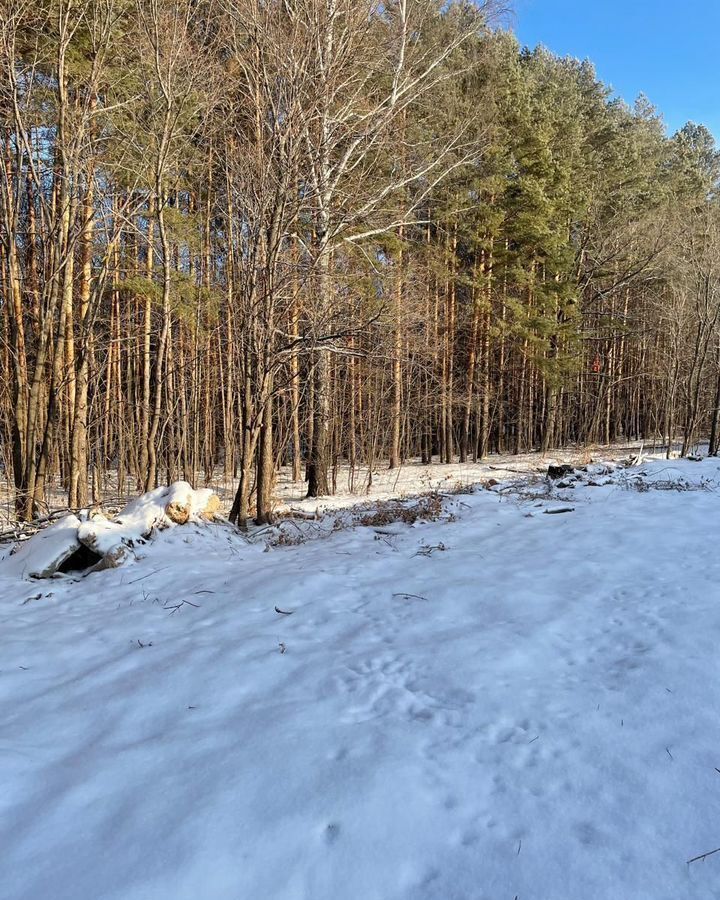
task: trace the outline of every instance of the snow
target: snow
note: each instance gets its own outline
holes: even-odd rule
[[[115,552],[119,547],[131,545],[147,537],[156,528],[167,528],[174,524],[198,517],[204,512],[213,493],[211,489],[194,490],[188,482],[180,481],[167,486],[162,486],[144,494],[127,504],[117,515],[113,522],[102,517],[95,517],[80,527],[78,534],[80,541],[101,556]]]
[[[215,508],[211,503],[214,494],[211,489],[194,490],[186,481],[179,481],[144,494],[128,503],[112,521],[99,513],[90,515],[88,510],[81,511],[80,518],[73,515],[66,516],[17,546],[10,559],[12,570],[26,578],[43,578],[56,576],[59,568],[83,545],[97,555],[96,566],[115,567],[127,559],[128,549],[150,537],[155,530],[168,528],[191,521],[202,521],[206,516],[211,518]]]
[[[131,567],[29,585],[7,560],[0,562],[0,714],[0,894],[8,900],[257,900],[594,900],[700,900],[718,897],[720,854],[689,864],[687,860],[720,847],[720,639],[718,460],[698,462],[652,461],[635,470],[591,471],[565,490],[526,480],[448,499],[443,521],[378,529],[298,529],[306,541],[294,547],[247,541],[222,525],[192,525],[159,533]],[[573,507],[573,513],[544,515],[556,507]]]
[[[41,531],[30,540],[19,545],[14,553],[3,566],[3,572],[6,576],[12,573],[20,577],[38,578],[47,577],[55,572],[80,546],[78,531],[82,523],[78,517],[72,514],[64,517],[49,527]]]
[[[431,465],[423,464],[418,458],[406,460],[397,468],[389,470],[384,459],[371,468],[360,465],[354,468],[341,462],[329,475],[336,489],[331,497],[307,498],[307,482],[293,481],[291,467],[283,467],[279,470],[275,492],[275,508],[278,513],[298,512],[304,514],[319,515],[374,500],[385,500],[435,490],[443,490],[522,475],[530,476],[547,471],[548,463],[586,463],[591,457],[609,461],[624,460],[643,449],[642,443],[569,447],[546,454],[531,452],[519,454],[492,454],[479,462],[440,464],[437,460]],[[195,483],[209,486],[220,498],[225,509],[230,510],[238,484],[235,478],[228,479],[220,470],[212,473],[196,472]],[[111,505],[104,507],[116,512],[122,504],[143,490],[127,477],[121,489],[115,472],[109,471],[103,479],[104,497],[118,499],[117,509]],[[11,482],[0,478],[0,539],[14,518],[14,492]],[[67,492],[62,483],[49,478],[46,485],[47,499],[51,509],[62,508],[67,502]],[[650,445],[644,450],[661,455],[664,449]],[[679,452],[673,449],[672,454],[677,457]]]

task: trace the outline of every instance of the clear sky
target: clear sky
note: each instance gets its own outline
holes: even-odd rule
[[[662,114],[671,133],[690,120],[707,125],[720,143],[720,0],[565,0],[515,0],[512,25],[521,43],[531,46],[541,43],[556,53],[590,59],[595,64],[599,77],[614,88],[617,94],[631,103],[640,92],[645,93]]]

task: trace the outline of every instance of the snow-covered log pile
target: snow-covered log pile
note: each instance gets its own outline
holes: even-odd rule
[[[565,464],[555,465],[549,465],[547,473],[548,480],[560,488],[573,488],[580,485],[601,486],[613,482],[621,468],[617,463],[603,461],[577,467]],[[633,465],[630,461],[627,465]]]
[[[149,492],[130,502],[112,520],[98,512],[87,511],[68,515],[17,546],[9,556],[1,562],[3,573],[29,578],[47,578],[70,572],[89,572],[115,567],[124,562],[134,545],[147,539],[156,531],[193,522],[212,520],[220,508],[219,497],[210,489],[194,490],[187,482],[179,481],[167,487],[161,487]]]

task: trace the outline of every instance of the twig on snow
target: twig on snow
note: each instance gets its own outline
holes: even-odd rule
[[[178,604],[170,605],[164,605],[162,608],[165,610],[171,610],[171,615],[177,611],[183,605],[189,605],[195,608],[200,608],[199,604],[196,604],[186,599],[182,599]]]
[[[413,556],[419,556],[430,557],[434,551],[444,551],[448,548],[442,543],[438,543],[440,544],[431,546],[427,545],[422,546]]]
[[[126,583],[129,585],[136,583],[154,575],[171,567],[170,566],[166,566],[142,576],[138,578],[132,580]]]
[[[720,852],[720,847],[714,850],[697,856],[687,861],[688,865],[697,861],[703,861],[710,856]]]

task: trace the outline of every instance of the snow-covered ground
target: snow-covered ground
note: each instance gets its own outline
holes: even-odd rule
[[[284,465],[277,474],[275,489],[275,508],[278,513],[296,511],[306,513],[326,512],[373,500],[382,500],[461,485],[472,485],[492,478],[499,479],[520,474],[532,474],[546,471],[549,462],[582,464],[593,458],[612,460],[623,459],[642,450],[646,454],[662,457],[663,448],[643,443],[570,447],[545,454],[534,452],[519,454],[492,454],[477,463],[460,464],[457,460],[450,464],[442,464],[436,461],[431,465],[424,465],[417,459],[408,460],[396,469],[388,470],[387,460],[381,460],[370,470],[365,465],[353,469],[344,462],[331,472],[331,481],[336,482],[333,496],[314,499],[307,499],[307,482],[293,481],[291,469]],[[143,489],[130,478],[126,478],[123,491],[118,488],[116,472],[109,472],[100,494],[108,510],[116,512]],[[212,487],[221,499],[224,511],[229,512],[237,487],[237,479],[226,480],[222,472],[217,471],[208,477],[202,472],[196,473],[194,484],[197,488]],[[14,521],[15,515],[13,486],[7,478],[0,477],[0,533]],[[47,485],[49,510],[65,509],[67,505],[67,490],[55,479]],[[675,444],[672,453],[677,456],[680,444]]]
[[[700,900],[720,897],[720,854],[687,862],[720,846],[720,462],[658,462],[547,495],[543,483],[449,498],[441,521],[336,530],[309,524],[306,543],[268,547],[262,534],[252,544],[219,525],[189,525],[165,533],[141,549],[145,559],[78,580],[23,581],[0,562],[0,891],[3,900],[611,900]]]

